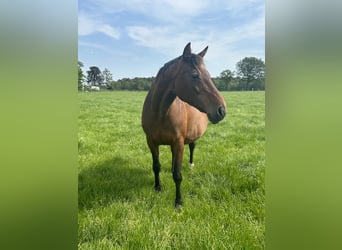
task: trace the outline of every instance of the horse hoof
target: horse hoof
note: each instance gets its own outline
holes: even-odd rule
[[[181,199],[180,201],[176,201],[175,204],[175,208],[176,210],[180,210],[183,202],[182,201]]]
[[[161,186],[156,186],[155,189],[156,192],[161,192]]]
[[[178,211],[180,211],[182,206],[181,204],[176,204],[175,206],[175,210]]]
[[[189,163],[190,168],[191,167],[194,167],[196,165],[193,163]]]

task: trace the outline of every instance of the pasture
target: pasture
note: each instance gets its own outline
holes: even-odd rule
[[[78,142],[79,153],[78,158],[79,165],[78,170],[78,249],[265,249],[265,131],[264,92],[221,92],[227,103],[227,117],[217,125],[209,124],[206,133],[198,140],[194,155],[195,168],[188,167],[189,155],[188,147],[184,149],[182,191],[184,203],[180,211],[174,209],[175,186],[172,178],[171,167],[171,155],[169,146],[160,146],[160,152],[162,192],[154,192],[154,177],[152,169],[152,160],[141,125],[141,114],[143,102],[147,92],[112,92],[97,92],[79,93]]]

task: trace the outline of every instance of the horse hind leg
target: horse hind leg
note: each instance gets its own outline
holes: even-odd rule
[[[195,142],[191,142],[193,143],[189,143],[190,157],[190,161],[189,163],[190,167],[194,167],[193,156],[194,150],[196,145]]]

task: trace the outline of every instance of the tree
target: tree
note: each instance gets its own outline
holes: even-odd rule
[[[229,84],[233,78],[233,72],[228,69],[223,71],[220,74],[221,85],[223,85],[222,88],[222,90],[230,90],[229,85]]]
[[[245,85],[244,88],[246,90],[251,90],[255,88],[258,89],[264,89],[264,82],[265,66],[264,62],[260,59],[253,57],[245,57],[245,58],[241,60],[236,64],[237,72],[238,76],[240,76]]]
[[[225,79],[223,80],[227,80],[228,83],[231,79],[232,79],[234,74],[233,73],[233,72],[228,69],[223,71],[220,73],[220,78]]]
[[[85,76],[83,72],[82,67],[85,65],[80,61],[78,61],[78,90],[82,90],[84,79]]]
[[[91,66],[89,71],[87,71],[87,81],[89,84],[90,82],[92,86],[96,85],[100,85],[102,83],[102,79],[101,70],[96,66]]]
[[[113,80],[112,73],[108,70],[110,69],[105,68],[102,72],[101,74],[104,85],[105,83],[107,87],[111,87],[111,83]]]
[[[223,80],[219,77],[214,77],[216,78],[212,78],[212,80],[214,84],[219,91],[224,91],[226,90],[226,86]]]

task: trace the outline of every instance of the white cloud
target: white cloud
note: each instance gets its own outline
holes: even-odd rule
[[[146,47],[150,47],[154,48],[159,47],[161,46],[160,40],[164,40],[165,39],[163,38],[167,36],[169,32],[168,32],[166,27],[154,27],[134,26],[129,26],[128,25],[127,30],[129,37],[130,37],[138,42],[138,44]]]
[[[140,45],[146,47],[157,49],[165,53],[165,50],[170,48],[177,47],[178,44],[182,44],[189,39],[194,39],[195,34],[187,34],[186,36],[182,33],[176,31],[174,27],[168,26],[153,27],[135,26],[128,26],[127,29],[128,35],[133,39]],[[187,35],[188,39],[185,39]]]
[[[120,33],[118,29],[113,27],[112,26],[101,21],[101,19],[87,14],[83,12],[79,12],[78,19],[78,33],[80,36],[84,36],[89,35],[96,33],[102,33],[114,39],[118,40],[120,37]]]
[[[79,46],[82,46],[95,49],[100,50],[105,50],[107,49],[106,46],[103,45],[98,43],[89,42],[85,42],[81,40],[79,40],[78,43]]]
[[[130,12],[138,13],[152,17],[162,20],[168,20],[186,16],[186,15],[193,16],[206,10],[206,9],[210,4],[211,0],[186,0],[188,1],[180,0],[118,0],[114,1],[110,0],[97,0],[95,5],[103,11],[109,13],[116,13],[122,11],[122,10]]]
[[[242,25],[238,25],[235,27],[230,29],[226,28],[224,29],[216,27],[202,25],[201,29],[194,29],[190,30],[180,26],[130,26],[126,28],[129,37],[136,41],[138,45],[156,49],[164,53],[171,54],[175,52],[174,49],[178,49],[177,51],[188,42],[192,42],[193,47],[200,47],[199,49],[204,46],[209,45],[217,48],[217,52],[215,58],[219,58],[223,51],[230,51],[239,46],[239,43],[246,40],[251,40],[251,42],[256,39],[264,39],[265,30],[264,17],[260,15],[260,17]]]
[[[94,10],[98,12],[110,14],[115,14],[123,11],[137,14],[147,16],[157,22],[163,22],[184,23],[190,18],[196,17],[203,14],[215,14],[222,11],[226,12],[228,17],[242,17],[250,15],[250,10],[254,11],[264,7],[264,0],[200,0],[202,1],[194,0],[114,0],[116,1],[108,0],[97,0],[92,2]]]
[[[118,39],[120,38],[120,34],[118,30],[119,29],[116,29],[107,24],[103,24],[98,27],[98,31],[103,33],[108,36],[113,38],[114,39]]]
[[[127,46],[135,45],[135,51],[145,48],[152,48],[156,54],[165,55],[171,59],[181,54],[186,43],[191,42],[194,53],[201,51],[205,46],[209,45],[209,50],[205,59],[208,69],[215,76],[223,70],[228,68],[234,71],[236,62],[246,56],[254,56],[264,58],[264,49],[263,45],[265,34],[264,0],[186,0],[96,0],[81,10],[79,14],[79,35],[83,36],[98,33],[104,34],[115,39],[124,38],[119,42],[127,42]],[[132,60],[130,53],[123,55],[127,60]],[[147,51],[141,50],[140,58]],[[107,50],[112,47],[108,43]],[[86,8],[89,12],[84,12]],[[130,37],[127,41],[126,36]]]

